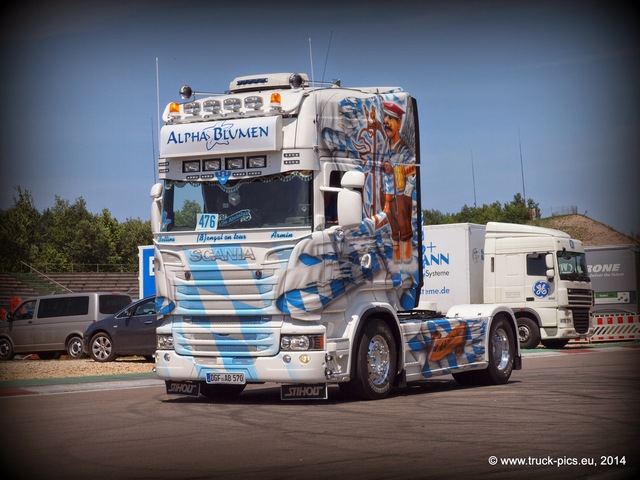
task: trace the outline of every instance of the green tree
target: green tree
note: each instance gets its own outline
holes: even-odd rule
[[[505,203],[504,206],[498,201],[494,202],[490,205],[484,204],[480,207],[471,207],[465,204],[459,212],[451,214],[443,214],[436,210],[423,210],[424,224],[428,225],[454,223],[468,223],[485,224],[491,221],[522,224],[529,222],[533,218],[539,218],[540,211],[537,203],[530,199],[525,203],[523,198],[519,193],[514,195],[513,201]]]
[[[14,205],[8,209],[0,211],[0,269],[11,271],[20,270],[21,262],[30,263],[37,252],[37,247],[41,234],[40,227],[41,215],[35,207],[31,193],[17,186],[17,197],[14,195]]]
[[[128,271],[137,271],[138,267],[138,246],[152,245],[153,239],[151,228],[150,221],[143,221],[139,219],[127,219],[121,226],[121,233],[117,247],[118,252],[122,262]]]
[[[187,227],[185,226],[194,227],[196,224],[197,214],[202,212],[200,204],[196,201],[192,200],[185,200],[182,207],[180,211],[176,211],[175,216],[174,223],[176,227]]]

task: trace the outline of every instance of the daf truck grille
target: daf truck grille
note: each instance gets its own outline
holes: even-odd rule
[[[577,333],[581,334],[585,334],[588,330],[590,325],[590,310],[587,308],[571,308],[573,319],[574,327]]]
[[[568,295],[569,307],[584,307],[588,309],[592,307],[592,290],[588,289],[568,289]]]

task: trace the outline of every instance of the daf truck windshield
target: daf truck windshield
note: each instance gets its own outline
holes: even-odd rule
[[[563,250],[557,252],[559,270],[560,272],[560,277],[562,280],[585,281],[590,281],[588,275],[586,257],[585,253],[579,253]]]
[[[312,172],[293,171],[269,176],[235,180],[229,179],[226,183],[208,182],[165,181],[163,192],[163,218],[166,231],[191,231],[197,229],[199,214],[217,214],[216,230],[236,230],[244,228],[299,227],[311,226],[311,200]]]

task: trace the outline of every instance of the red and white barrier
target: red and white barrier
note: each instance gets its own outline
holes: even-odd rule
[[[585,343],[615,341],[634,340],[640,339],[640,314],[621,313],[609,314],[603,314],[595,314],[591,316],[591,321],[593,329],[592,336],[584,339],[574,339],[570,343]]]

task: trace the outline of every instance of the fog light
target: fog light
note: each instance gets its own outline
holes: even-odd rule
[[[304,354],[299,357],[300,362],[303,364],[307,364],[311,361],[311,357],[308,355]]]
[[[283,362],[289,364],[291,362],[291,358],[290,355],[284,355],[283,358]]]

